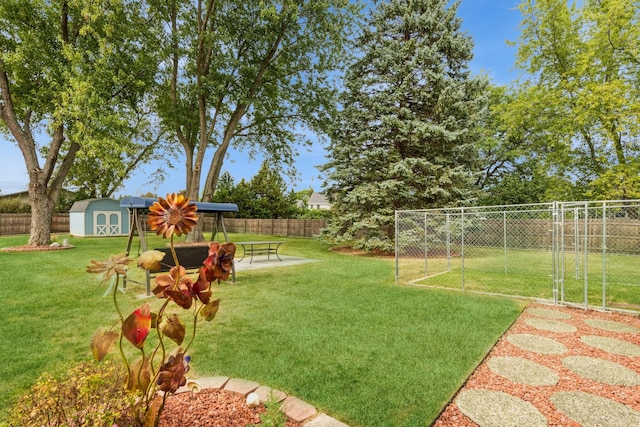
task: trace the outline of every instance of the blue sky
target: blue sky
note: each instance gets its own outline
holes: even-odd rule
[[[462,0],[457,14],[463,21],[463,29],[472,36],[474,43],[474,58],[470,65],[473,73],[482,73],[488,75],[491,81],[496,84],[506,85],[517,77],[514,67],[516,48],[507,45],[506,40],[516,41],[519,35],[520,14],[517,8],[519,0]],[[22,154],[12,139],[0,135],[0,194],[10,194],[27,189],[28,178]],[[180,168],[170,170],[168,177],[162,184],[150,183],[149,174],[159,166],[151,164],[141,168],[126,181],[123,189],[118,192],[116,196],[130,195],[135,196],[150,192],[163,196],[184,189],[184,174]],[[325,151],[321,143],[316,143],[310,148],[298,147],[299,155],[296,162],[298,177],[293,181],[286,177],[289,188],[299,190],[311,188],[320,192],[322,184],[320,173],[315,166],[325,163]],[[237,184],[242,178],[249,180],[256,174],[261,164],[261,159],[250,160],[246,153],[231,150],[225,160],[224,169],[230,171]]]

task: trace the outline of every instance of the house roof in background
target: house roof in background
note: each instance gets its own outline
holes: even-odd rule
[[[309,197],[308,204],[314,204],[312,205],[323,204],[329,204],[329,202],[327,198],[321,193],[313,192],[311,196]]]
[[[28,191],[26,190],[18,192],[3,194],[4,193],[0,193],[0,198],[19,197],[26,196],[24,195],[28,196]]]

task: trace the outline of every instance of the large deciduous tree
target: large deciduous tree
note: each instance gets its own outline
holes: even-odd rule
[[[552,184],[539,158],[531,148],[530,141],[530,127],[523,123],[524,127],[517,129],[510,129],[507,124],[510,112],[503,108],[515,99],[506,86],[496,86],[491,85],[488,90],[489,98],[488,110],[482,121],[482,129],[483,135],[478,144],[482,165],[482,172],[478,174],[476,184],[481,191],[479,204],[486,205],[496,205],[537,203],[545,200],[545,193],[547,186]]]
[[[0,114],[2,121],[0,128],[12,136],[22,153],[29,178],[28,189],[32,213],[30,245],[44,245],[49,242],[52,213],[62,186],[80,149],[100,153],[101,145],[113,131],[120,133],[126,125],[124,117],[134,109],[154,78],[156,60],[154,50],[149,48],[153,26],[142,3],[136,0],[112,0],[108,2],[81,0],[3,0],[0,4]]]
[[[168,34],[170,58],[165,68],[164,86],[158,95],[160,117],[175,134],[175,140],[184,152],[187,196],[194,200],[211,200],[229,147],[233,145],[248,150],[251,156],[261,151],[272,161],[291,165],[296,154],[295,141],[310,142],[295,131],[302,126],[318,131],[322,130],[335,106],[334,93],[329,72],[337,67],[342,60],[350,26],[358,9],[350,0],[261,0],[240,2],[228,0],[170,0]],[[201,238],[196,232],[190,239]]]
[[[147,101],[141,100],[138,105],[131,109],[119,119],[119,123],[111,125],[107,134],[97,137],[90,146],[78,152],[71,169],[64,182],[64,186],[76,189],[75,200],[94,198],[112,197],[114,193],[122,188],[125,182],[135,171],[140,165],[166,158],[166,152],[161,148],[166,148],[163,129],[154,122]],[[147,183],[156,183],[165,179],[167,170],[160,166],[157,170],[147,176]]]
[[[322,167],[327,173],[326,192],[335,214],[326,232],[335,240],[357,240],[356,245],[368,249],[392,250],[394,210],[448,206],[466,203],[473,199],[474,175],[479,169],[478,153],[475,145],[480,135],[478,125],[486,105],[485,80],[471,76],[468,65],[472,57],[472,40],[460,29],[461,20],[456,17],[457,2],[450,6],[447,0],[392,0],[380,3],[365,25],[357,43],[364,53],[348,70],[341,102],[344,107],[330,135],[329,162]]]
[[[585,0],[579,3],[562,0],[525,0],[519,5],[523,16],[521,37],[519,41],[517,66],[526,73],[516,89],[517,97],[504,106],[504,115],[507,125],[516,132],[525,127],[530,128],[529,141],[531,152],[543,160],[547,171],[559,182],[570,183],[576,188],[583,188],[580,196],[597,199],[608,198],[624,199],[637,197],[640,192],[638,177],[640,170],[640,42],[640,9],[636,0]],[[550,187],[546,193],[551,197],[554,192]]]

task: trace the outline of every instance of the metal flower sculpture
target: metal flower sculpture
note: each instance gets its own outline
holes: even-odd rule
[[[93,335],[91,346],[95,359],[102,360],[118,340],[120,353],[128,375],[126,387],[132,391],[141,393],[141,398],[135,400],[140,424],[152,422],[157,425],[167,396],[186,384],[190,357],[186,354],[195,337],[199,316],[208,322],[214,318],[221,300],[212,298],[211,282],[227,280],[233,267],[236,246],[232,243],[210,243],[208,255],[194,278],[180,264],[174,244],[173,238],[190,232],[198,221],[196,205],[190,202],[185,196],[173,193],[159,199],[149,209],[148,224],[157,235],[169,238],[174,265],[167,273],[158,274],[155,278],[155,287],[153,291],[157,298],[163,301],[157,311],[153,311],[151,303],[145,303],[125,317],[118,304],[117,293],[120,277],[126,277],[128,265],[132,260],[124,254],[113,256],[104,261],[91,261],[91,265],[87,267],[87,272],[102,274],[102,282],[110,280],[111,284],[106,293],[111,293],[114,305],[120,319],[120,330],[101,328]],[[137,266],[154,273],[167,266],[161,262],[165,253],[153,250],[144,252],[137,260]],[[166,338],[181,346],[185,340],[187,328],[175,309],[192,317],[191,336],[185,348],[179,347],[168,356]],[[136,363],[129,363],[123,348],[123,338],[139,350],[140,356]],[[146,345],[154,345],[153,352],[147,353],[145,349]],[[150,340],[151,332],[154,328],[156,337]]]
[[[189,233],[196,224],[198,219],[196,212],[197,208],[195,204],[190,204],[189,199],[182,195],[173,193],[168,195],[166,199],[161,197],[149,208],[148,223],[151,229],[156,231],[158,236],[170,237],[174,234],[178,236]]]
[[[184,386],[187,381],[185,375],[189,370],[189,365],[190,357],[185,355],[181,348],[179,350],[176,356],[169,356],[167,362],[161,365],[159,371],[157,382],[159,390],[163,391],[166,393],[175,393],[179,387]]]

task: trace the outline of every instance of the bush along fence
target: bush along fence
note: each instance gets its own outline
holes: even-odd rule
[[[319,234],[320,230],[325,227],[326,220],[322,219],[254,219],[224,218],[226,231],[234,233],[258,234],[294,237],[313,237]],[[0,214],[0,235],[7,235],[30,234],[31,214],[26,214]],[[65,213],[54,214],[52,232],[57,233],[68,233],[70,229],[69,214]],[[204,224],[205,230],[212,230],[214,217],[206,216]]]
[[[531,205],[520,205],[403,211],[396,212],[396,282],[547,299],[553,302],[586,308],[592,306],[609,309],[640,311],[640,228],[640,200],[576,202],[559,202]]]

